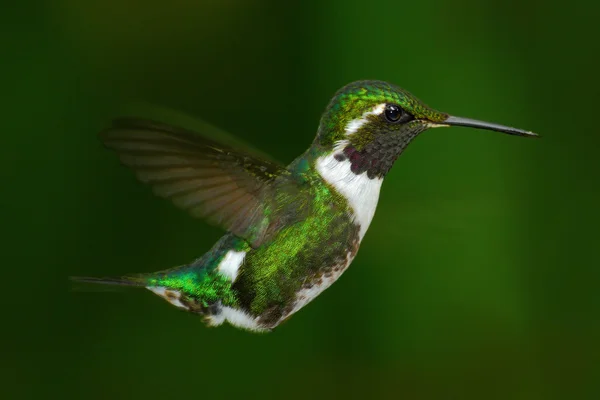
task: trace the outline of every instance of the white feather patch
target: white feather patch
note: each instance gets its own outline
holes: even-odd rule
[[[208,324],[212,326],[217,326],[226,321],[233,326],[253,331],[264,331],[268,330],[259,324],[257,318],[253,317],[245,311],[225,306],[220,308],[219,312],[216,314],[208,316]]]
[[[147,286],[147,289],[164,299],[176,307],[188,310],[187,306],[180,302],[181,293],[177,291],[168,289],[164,287]]]
[[[346,136],[356,133],[362,126],[368,122],[367,117],[369,115],[380,115],[385,109],[387,103],[381,103],[374,107],[372,110],[364,112],[360,118],[354,119],[349,122],[346,126],[345,132]]]
[[[247,253],[243,251],[239,251],[229,250],[225,256],[218,266],[218,271],[229,278],[234,282],[238,276],[239,270],[242,264],[246,254]]]
[[[331,154],[318,158],[316,162],[316,168],[322,178],[346,198],[353,212],[354,222],[360,226],[359,238],[362,240],[371,222],[375,212],[383,179],[378,177],[371,179],[364,172],[359,175],[357,175],[351,171],[351,164],[349,160],[339,161],[335,159],[335,154],[347,145],[346,141],[339,142]]]

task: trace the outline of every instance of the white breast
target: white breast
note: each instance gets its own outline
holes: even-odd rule
[[[357,175],[350,170],[351,164],[346,158],[343,162],[335,159],[336,150],[332,154],[317,159],[316,168],[325,181],[335,188],[338,192],[346,198],[351,209],[353,220],[356,224],[360,226],[359,234],[361,241],[371,222],[375,212],[383,179],[378,177],[371,179],[364,173]],[[343,144],[335,147],[341,148]]]

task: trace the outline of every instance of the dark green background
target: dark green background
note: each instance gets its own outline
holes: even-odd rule
[[[230,1],[56,0],[43,3],[24,2],[2,5],[1,114],[3,315],[2,398],[171,399],[254,398],[373,397],[414,399],[600,399],[599,164],[598,1],[330,1],[290,4],[280,1]],[[541,141],[461,128],[432,130],[415,140],[386,179],[378,211],[352,268],[333,287],[270,335],[253,335],[227,326],[208,330],[197,317],[178,311],[146,291],[76,292],[66,278],[70,275],[105,275],[152,271],[191,261],[209,248],[221,233],[155,197],[101,145],[95,134],[130,101],[141,101],[181,111],[219,126],[287,163],[310,145],[322,111],[334,92],[349,81],[366,78],[387,80],[403,86],[436,108],[453,114],[513,125],[542,133]]]

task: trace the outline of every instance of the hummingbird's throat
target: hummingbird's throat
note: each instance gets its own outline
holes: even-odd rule
[[[387,170],[383,168],[381,161],[365,151],[358,151],[354,146],[349,144],[342,151],[335,154],[334,157],[338,162],[349,161],[351,165],[350,169],[356,176],[366,172],[369,179],[380,178],[384,176],[388,172],[389,168]],[[395,161],[395,159],[391,162]]]
[[[343,146],[339,146],[333,157],[338,161],[349,161],[351,165],[350,169],[354,174],[359,175],[365,173],[369,179],[382,178],[387,174],[399,156],[413,139],[422,131],[411,130],[402,135],[393,135],[376,139],[369,143],[360,150],[355,147],[352,143],[346,142]]]

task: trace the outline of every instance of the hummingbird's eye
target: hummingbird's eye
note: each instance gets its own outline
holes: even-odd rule
[[[391,123],[405,123],[410,121],[414,119],[414,116],[410,114],[404,110],[399,106],[394,104],[387,104],[384,113],[387,121]]]
[[[388,121],[392,123],[398,122],[401,118],[404,112],[403,111],[398,105],[391,104],[387,104],[385,110],[385,116],[387,120]]]

